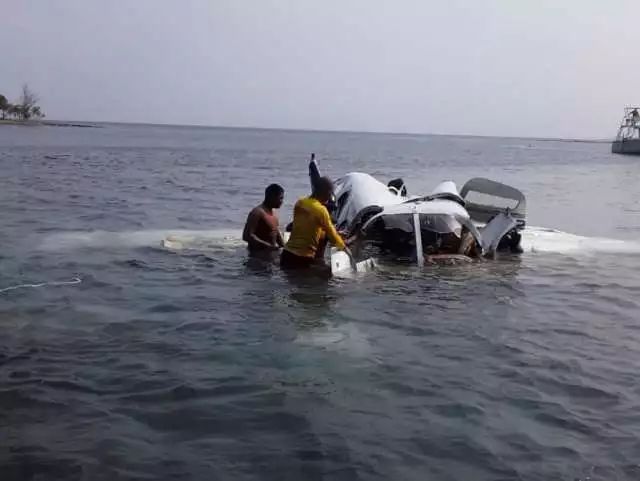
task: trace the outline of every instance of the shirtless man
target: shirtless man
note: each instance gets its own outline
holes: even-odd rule
[[[271,184],[265,190],[265,197],[263,202],[249,213],[244,229],[242,238],[248,245],[249,252],[253,254],[260,252],[269,252],[278,251],[284,244],[282,236],[279,229],[279,222],[274,210],[280,208],[284,199],[284,190],[279,184]]]

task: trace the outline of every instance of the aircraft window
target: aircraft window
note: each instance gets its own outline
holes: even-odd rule
[[[519,205],[519,201],[517,200],[474,191],[469,191],[464,200],[477,205],[490,207],[515,209]]]

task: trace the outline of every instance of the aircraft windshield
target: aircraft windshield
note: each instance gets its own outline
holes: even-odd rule
[[[382,215],[377,218],[367,227],[364,238],[371,244],[396,257],[416,259],[416,235],[414,231],[414,221],[413,214],[396,214],[392,215]],[[457,253],[460,245],[462,232],[462,225],[454,216],[446,214],[419,214],[420,235],[422,251],[425,255],[439,253]]]

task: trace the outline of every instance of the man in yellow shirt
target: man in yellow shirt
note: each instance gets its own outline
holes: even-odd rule
[[[336,231],[326,206],[333,194],[333,184],[330,179],[323,177],[316,182],[312,195],[298,200],[295,204],[292,229],[289,239],[281,255],[281,268],[286,269],[301,269],[308,268],[315,264],[322,264],[324,247],[327,240],[338,248],[344,250],[351,256],[350,252],[340,234]]]

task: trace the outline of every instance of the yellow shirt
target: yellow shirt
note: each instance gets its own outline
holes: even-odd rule
[[[340,249],[345,249],[345,244],[343,240],[336,230],[332,222],[327,208],[316,199],[311,197],[306,197],[298,200],[295,205],[294,210],[292,231],[285,247],[285,249],[294,254],[303,257],[315,257],[320,242],[326,234],[330,242]]]

